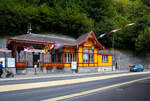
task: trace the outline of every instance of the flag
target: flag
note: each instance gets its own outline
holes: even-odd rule
[[[134,23],[129,23],[131,24],[126,24],[123,28],[125,29],[129,26],[136,24]]]
[[[101,38],[105,36],[107,34],[105,33],[102,34],[98,37]]]
[[[44,52],[46,55],[47,55],[49,48],[48,44],[46,47],[45,45]]]
[[[31,46],[26,49],[30,50],[33,50],[34,48]]]
[[[51,52],[52,48],[54,48],[54,47],[56,43],[57,42],[53,42],[55,43],[49,44],[49,49]]]
[[[120,27],[119,29],[115,29],[109,32],[108,34],[110,34],[114,32],[116,32],[122,29]]]

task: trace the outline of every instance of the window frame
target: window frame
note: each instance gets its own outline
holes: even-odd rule
[[[84,49],[83,52],[83,63],[94,63],[94,54],[93,50],[89,49]],[[86,55],[86,60],[85,58]]]
[[[69,53],[65,53],[65,63],[70,63],[70,54]]]
[[[76,57],[75,53],[70,53],[71,57],[69,58],[71,58],[71,62],[74,61],[76,61]]]

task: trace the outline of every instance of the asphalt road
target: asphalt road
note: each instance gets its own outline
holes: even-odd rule
[[[128,73],[104,74],[80,75],[74,76],[76,75],[64,77],[62,76],[58,77],[40,78],[33,79],[35,78],[30,79],[14,80],[5,80],[0,81],[0,101],[37,101],[44,100],[53,101],[57,100],[72,101],[150,101],[150,72],[143,72],[139,73]]]

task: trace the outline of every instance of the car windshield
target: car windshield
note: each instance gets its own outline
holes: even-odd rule
[[[143,66],[139,64],[135,65],[138,66],[142,67]]]

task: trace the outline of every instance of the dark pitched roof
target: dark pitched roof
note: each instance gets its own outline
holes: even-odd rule
[[[42,42],[48,43],[52,43],[56,41],[57,45],[59,43],[60,44],[67,45],[71,46],[69,45],[73,46],[76,45],[76,40],[74,38],[62,36],[58,35],[60,36],[49,34],[50,35],[46,34],[48,35],[42,34],[36,34],[30,33],[32,34],[27,34],[21,35],[14,37],[13,37],[8,40],[16,40],[27,41]]]
[[[77,46],[85,42],[90,36],[91,34],[94,38],[94,39],[96,42],[99,48],[104,49],[104,48],[98,41],[93,31],[89,32],[80,36],[76,41],[74,38],[73,38],[60,35],[48,34],[33,34],[35,33],[21,35],[7,39],[10,40],[14,40],[25,41],[40,42],[47,43],[51,43],[56,42],[56,44],[60,44],[68,46],[74,46],[78,45]]]
[[[82,43],[90,33],[91,32],[87,32],[89,33],[83,34],[82,35],[78,37],[77,42],[78,45],[81,41]]]

